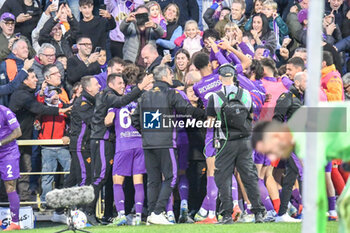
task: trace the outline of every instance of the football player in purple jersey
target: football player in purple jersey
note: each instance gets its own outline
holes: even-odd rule
[[[203,201],[202,205],[198,213],[196,214],[195,219],[197,222],[204,223],[217,223],[216,214],[216,201],[218,190],[214,180],[215,158],[215,149],[213,146],[213,137],[214,133],[213,128],[208,128],[205,141],[205,152],[207,167],[207,194]],[[203,103],[205,108],[207,106],[209,97],[215,92],[221,90],[222,83],[219,79],[219,75],[213,73],[213,69],[208,54],[201,52],[194,56],[193,62],[195,66],[201,73],[202,79],[193,86],[194,93],[196,94]]]
[[[127,221],[125,214],[125,207],[124,205],[125,199],[123,187],[125,176],[133,176],[133,180],[135,191],[135,208],[136,216],[133,221],[133,225],[140,225],[144,199],[143,174],[146,173],[144,157],[144,153],[142,147],[142,139],[140,134],[131,124],[131,120],[130,115],[136,107],[134,103],[131,103],[124,107],[110,109],[105,119],[105,125],[108,126],[114,125],[116,137],[116,143],[113,167],[112,176],[113,174],[113,180],[114,200],[118,214],[113,223],[116,225],[124,225]],[[121,78],[116,90],[121,96],[125,91],[125,84]]]
[[[4,231],[20,230],[19,221],[19,213],[20,203],[18,195],[16,191],[16,181],[20,176],[20,168],[19,164],[20,158],[20,154],[16,139],[22,135],[21,129],[19,124],[14,113],[9,109],[1,105],[0,106],[0,177],[4,182],[10,205],[11,218],[11,222]]]

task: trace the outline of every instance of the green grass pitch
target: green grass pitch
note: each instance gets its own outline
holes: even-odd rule
[[[238,224],[226,225],[209,225],[187,224],[177,224],[170,226],[161,226],[157,225],[149,226],[119,226],[121,227],[113,226],[100,226],[84,228],[84,230],[90,231],[92,233],[120,233],[142,233],[140,232],[159,233],[211,233],[215,232],[222,233],[296,233],[301,232],[301,223],[266,223],[262,224],[246,223],[236,223]],[[19,231],[25,233],[53,233],[65,229],[65,225],[56,226],[52,227],[46,227],[30,230],[25,230]],[[327,226],[327,233],[338,233],[338,222],[329,222]],[[50,226],[50,224],[46,224],[46,226]]]

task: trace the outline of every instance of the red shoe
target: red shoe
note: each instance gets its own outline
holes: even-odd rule
[[[207,218],[204,219],[204,220],[196,222],[196,224],[214,224],[218,223],[217,219],[216,217],[212,218],[207,217]]]
[[[235,223],[239,218],[241,214],[242,211],[241,210],[238,205],[235,205],[234,209],[233,210],[232,218]]]
[[[301,204],[299,204],[299,208],[298,212],[299,216],[301,214],[303,209],[303,205]]]
[[[12,223],[4,230],[2,231],[7,231],[20,230],[20,226],[14,223]]]

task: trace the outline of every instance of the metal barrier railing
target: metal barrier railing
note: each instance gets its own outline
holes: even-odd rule
[[[38,139],[36,140],[17,140],[18,147],[19,146],[49,146],[60,145],[64,145],[63,140],[61,139]],[[70,172],[21,172],[20,175],[63,175],[70,174]],[[96,216],[100,218],[101,218],[103,214],[102,203],[101,192],[100,192],[96,208]],[[41,204],[47,203],[45,202],[41,202],[39,197],[36,201],[28,201],[20,202],[21,205],[38,205],[38,208]],[[0,205],[9,205],[9,202],[0,202]]]

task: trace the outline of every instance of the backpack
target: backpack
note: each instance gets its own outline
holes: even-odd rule
[[[226,97],[224,93],[220,91],[216,93],[219,97],[218,101],[221,106],[220,112],[217,117],[217,119],[223,122],[223,127],[226,127],[228,132],[228,140],[232,140],[245,137],[250,135],[252,118],[251,117],[251,111],[249,111],[242,101],[243,92],[243,88],[238,88],[237,94],[232,92]],[[234,98],[230,98],[231,95],[234,95]]]

